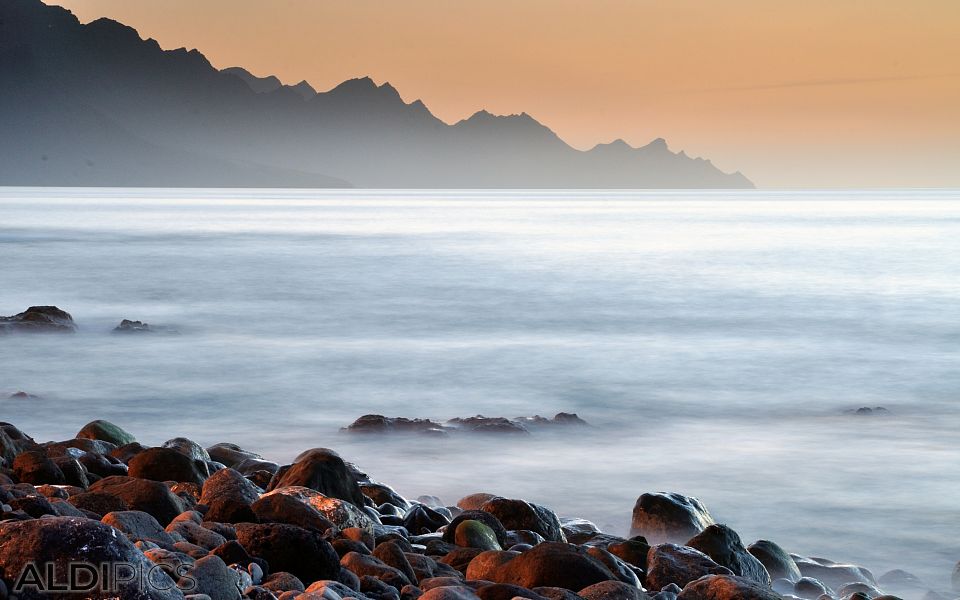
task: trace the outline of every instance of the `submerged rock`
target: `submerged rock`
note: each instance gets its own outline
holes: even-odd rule
[[[74,333],[77,329],[72,317],[70,314],[54,306],[33,306],[21,313],[7,317],[0,317],[0,334],[13,333]]]
[[[154,333],[158,333],[175,334],[179,333],[177,330],[166,326],[152,326],[145,322],[123,319],[119,325],[111,331],[115,334],[131,334]]]
[[[674,493],[658,492],[644,494],[639,497],[633,510],[630,536],[643,535],[652,545],[666,542],[682,543],[716,523],[707,510],[697,498]]]

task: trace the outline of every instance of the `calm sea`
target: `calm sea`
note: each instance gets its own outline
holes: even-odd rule
[[[548,504],[565,516],[585,516],[613,533],[627,533],[633,501],[644,491],[670,490],[695,495],[748,542],[771,538],[792,552],[860,563],[877,573],[903,567],[943,590],[960,550],[960,193],[588,192],[386,192],[0,189],[0,314],[15,314],[30,305],[54,304],[72,313],[81,330],[77,336],[0,337],[0,416],[42,441],[68,438],[93,417],[115,421],[149,444],[184,434],[204,444],[233,441],[281,462],[312,446],[328,446],[406,495],[435,494],[450,503],[471,492],[487,491]],[[365,412],[415,417],[550,415],[574,411],[596,427],[515,438],[356,439],[337,431]],[[113,336],[109,331],[124,317],[174,327],[181,335]],[[862,406],[885,406],[890,415],[866,417],[843,413]],[[20,389],[40,399],[6,399]]]

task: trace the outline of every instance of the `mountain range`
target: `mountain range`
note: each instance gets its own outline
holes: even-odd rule
[[[275,77],[257,77],[239,66],[218,70],[198,50],[165,50],[126,25],[104,18],[83,25],[70,11],[35,0],[0,0],[0,185],[198,187],[508,188],[748,188],[754,185],[740,173],[725,174],[706,160],[672,152],[662,138],[637,149],[620,140],[584,151],[573,148],[527,113],[499,117],[483,110],[453,125],[441,121],[421,101],[405,102],[395,88],[366,77],[348,80],[328,91],[319,93],[306,81],[286,86]]]

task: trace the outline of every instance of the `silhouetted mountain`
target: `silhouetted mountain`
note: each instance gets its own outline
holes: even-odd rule
[[[240,67],[217,70],[197,50],[162,50],[154,40],[143,40],[134,29],[105,18],[83,25],[69,11],[34,0],[0,0],[0,185],[324,186],[352,185],[363,187],[509,187],[532,188],[753,187],[743,175],[721,173],[708,161],[670,152],[662,139],[637,149],[619,141],[583,152],[572,148],[528,114],[501,117],[482,111],[452,126],[441,122],[419,100],[407,103],[389,83],[377,85],[369,78],[352,79],[320,94],[305,82],[285,86],[275,77],[256,77]]]

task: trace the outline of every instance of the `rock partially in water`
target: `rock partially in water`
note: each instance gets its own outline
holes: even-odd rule
[[[503,417],[485,417],[481,415],[472,417],[451,419],[447,423],[455,427],[460,430],[473,433],[510,434],[528,435],[531,432],[522,424]]]
[[[678,596],[678,600],[781,600],[781,596],[768,587],[760,584],[753,580],[732,575],[708,575],[685,586]]]
[[[15,333],[75,333],[77,328],[70,314],[54,306],[33,306],[21,313],[7,317],[0,317],[0,334]]]
[[[113,329],[111,333],[118,334],[149,334],[153,333],[174,334],[180,333],[176,329],[166,326],[154,326],[138,320],[134,321],[133,320],[123,319],[120,324]]]
[[[21,390],[10,394],[8,399],[15,400],[37,400],[41,399],[41,397]]]
[[[803,576],[817,579],[833,589],[837,589],[849,583],[866,583],[872,585],[876,583],[873,575],[869,570],[856,565],[835,563],[826,559],[803,557],[795,555],[791,555]]]
[[[674,493],[659,492],[643,494],[639,497],[633,510],[630,536],[642,535],[652,544],[669,543],[682,543],[716,523],[703,504],[696,498]]]
[[[763,565],[772,579],[786,579],[793,582],[797,581],[802,576],[792,557],[776,543],[766,540],[759,540],[747,548],[748,552],[758,559]]]
[[[848,409],[844,411],[844,414],[860,416],[887,416],[892,413],[886,408],[881,406],[875,407],[862,407],[854,409]]]
[[[699,550],[713,559],[716,563],[729,569],[736,575],[750,579],[762,585],[767,586],[771,585],[771,577],[762,563],[744,547],[738,534],[726,525],[716,524],[708,527],[702,532],[687,542],[687,546]]]
[[[437,435],[447,435],[449,428],[428,419],[411,419],[403,417],[388,417],[376,414],[368,414],[357,419],[350,425],[341,430],[351,433],[377,434],[396,433],[403,433]]]

